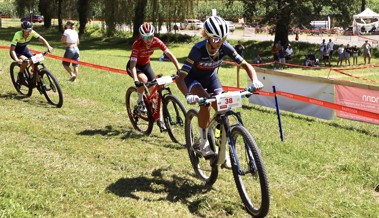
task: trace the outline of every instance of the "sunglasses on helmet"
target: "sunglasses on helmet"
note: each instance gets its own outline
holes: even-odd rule
[[[24,32],[31,32],[32,30],[32,28],[26,28],[28,29],[23,29]]]
[[[147,35],[149,36],[145,36],[141,37],[143,38],[143,40],[147,41],[148,40],[152,40],[154,37],[154,35]]]

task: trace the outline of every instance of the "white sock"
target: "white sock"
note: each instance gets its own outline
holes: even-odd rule
[[[206,143],[208,139],[207,140],[208,128],[203,128],[199,127],[200,134],[202,142],[201,140],[201,144],[204,145],[206,144],[204,143]]]
[[[143,100],[143,93],[139,93],[138,91],[138,102],[142,102]]]

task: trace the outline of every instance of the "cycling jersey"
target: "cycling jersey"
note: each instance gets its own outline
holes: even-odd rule
[[[218,51],[219,55],[217,60],[214,60],[208,53],[206,48],[207,44],[207,40],[203,40],[203,41],[196,43],[189,53],[189,55],[185,61],[182,70],[188,74],[187,76],[198,80],[209,77],[216,72],[216,68],[221,66],[223,58],[227,55],[233,60],[239,64],[244,60],[243,57],[238,54],[233,47],[229,43],[225,41],[221,46]]]
[[[239,64],[243,62],[244,60],[228,42],[224,41],[219,49],[218,53],[218,57],[215,61],[209,54],[206,48],[207,44],[207,40],[204,40],[195,44],[184,63],[184,64],[180,72],[187,73],[185,80],[186,85],[189,91],[191,90],[194,85],[199,84],[204,88],[206,88],[208,93],[219,94],[222,90],[222,86],[219,80],[217,75],[216,70],[222,63],[223,58],[227,55],[233,60]]]
[[[133,44],[132,47],[132,52],[130,58],[130,60],[135,61],[137,61],[137,65],[143,66],[150,62],[150,57],[154,52],[155,48],[160,48],[163,52],[167,52],[168,50],[167,46],[158,38],[154,37],[149,47],[147,47],[142,38],[137,39]]]
[[[36,31],[32,30],[27,38],[24,38],[23,33],[23,31],[20,31],[16,32],[12,40],[11,45],[11,46],[15,46],[15,51],[18,57],[19,57],[19,54],[22,54],[27,47],[27,46],[33,38],[37,38],[36,39],[40,38],[40,36]]]

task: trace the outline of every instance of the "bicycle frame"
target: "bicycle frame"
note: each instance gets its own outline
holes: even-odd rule
[[[162,100],[166,94],[172,94],[171,90],[170,88],[165,86],[165,84],[161,85],[160,85],[156,83],[148,83],[145,85],[145,89],[146,103],[150,105],[151,111],[151,113],[154,120],[154,122],[159,120],[161,113],[160,109],[162,104]],[[163,94],[163,90],[164,92],[166,89],[167,93]],[[156,104],[155,106],[153,105]]]
[[[211,123],[221,124],[220,125],[220,136],[221,138],[219,146],[219,151],[217,157],[217,161],[215,164],[219,166],[220,165],[224,163],[226,158],[226,144],[228,143],[230,150],[232,154],[232,157],[237,165],[238,171],[242,176],[246,172],[242,172],[241,168],[240,167],[238,157],[234,154],[236,154],[235,145],[233,142],[231,134],[231,130],[234,126],[239,125],[243,126],[243,123],[241,115],[239,112],[235,112],[231,109],[227,109],[229,110],[218,112],[216,112],[215,116],[212,118]],[[228,117],[232,116],[237,118],[238,123],[230,125]],[[254,158],[249,148],[245,145],[247,151],[249,151],[248,154],[250,160],[254,160]],[[215,99],[211,99],[213,100],[208,101],[209,103],[215,101]],[[255,165],[252,169],[256,169]]]

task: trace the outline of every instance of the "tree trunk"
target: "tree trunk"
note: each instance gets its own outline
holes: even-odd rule
[[[62,18],[62,0],[57,0],[58,10],[57,14],[58,20],[58,31],[63,33],[64,29],[63,31]]]
[[[363,12],[366,8],[366,0],[362,0],[361,3],[361,12]]]
[[[46,28],[50,28],[51,26],[51,24],[52,16],[54,12],[53,7],[54,9],[54,3],[53,1],[45,0],[40,0],[38,6],[39,10],[44,17],[44,27]]]
[[[145,20],[145,9],[147,4],[147,0],[137,0],[135,8],[135,15],[133,21],[133,38],[137,38],[139,35],[139,29],[140,25],[142,25]]]
[[[289,5],[284,6],[284,2],[281,0],[277,0],[278,6],[277,4],[278,7],[277,11],[278,11],[277,15],[276,26],[275,37],[274,42],[280,42],[283,46],[288,43],[288,30],[291,19],[290,14],[291,14],[291,10]]]
[[[87,17],[89,9],[89,0],[78,0],[78,5],[79,23],[80,24],[79,31],[79,35],[85,34],[84,33],[85,31],[85,27],[87,23]]]

